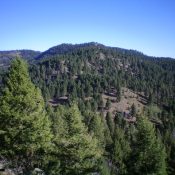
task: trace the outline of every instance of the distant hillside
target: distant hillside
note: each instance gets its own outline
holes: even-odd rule
[[[0,51],[0,67],[4,66],[8,66],[11,60],[17,57],[20,57],[27,60],[31,60],[36,58],[40,53],[39,51],[27,50],[13,50],[9,51]]]
[[[93,48],[97,50],[102,50],[106,52],[114,52],[122,56],[123,58],[128,57],[136,57],[140,59],[149,60],[151,60],[160,64],[165,61],[172,62],[174,62],[174,59],[170,58],[158,57],[153,57],[145,55],[142,53],[138,51],[134,50],[130,50],[116,47],[112,47],[106,46],[102,44],[95,42],[88,42],[90,43],[74,44],[62,44],[52,47],[47,50],[43,52],[31,50],[18,50],[4,51],[0,51],[0,67],[4,66],[8,66],[11,60],[17,57],[20,57],[27,60],[39,60],[56,57],[60,55],[76,52],[77,52],[83,49],[91,49]],[[170,65],[164,64],[164,68],[165,67]],[[174,69],[175,67],[171,68]]]
[[[115,52],[120,53],[120,54],[128,56],[128,55],[133,56],[133,55],[139,57],[143,59],[148,59],[155,60],[157,59],[162,60],[166,59],[171,59],[173,58],[162,57],[158,57],[148,56],[144,54],[143,53],[136,50],[120,48],[118,47],[114,47],[106,46],[102,44],[95,42],[88,42],[90,43],[74,44],[67,44],[65,43],[52,47],[38,55],[36,58],[38,60],[50,57],[52,57],[56,56],[73,52],[75,52],[82,49],[89,49],[96,48],[98,50],[102,49],[103,50],[110,51],[108,50]]]
[[[102,48],[107,47],[103,45],[95,42],[88,42],[90,43],[76,44],[65,44],[65,43],[52,47],[45,51],[40,54],[37,58],[37,59],[41,59],[46,58],[50,56],[54,56],[64,54],[69,53],[76,50],[87,47],[91,47],[95,46],[100,47],[104,47]]]
[[[116,95],[118,86],[125,87],[132,90],[134,92],[142,92],[146,98],[147,97],[153,94],[154,102],[167,105],[172,102],[172,100],[175,95],[174,90],[175,78],[175,60],[170,58],[163,58],[151,57],[137,51],[105,46],[97,43],[91,42],[92,43],[79,44],[75,45],[69,44],[64,44],[53,47],[37,56],[37,61],[31,68],[31,75],[33,82],[44,92],[42,93],[51,98],[60,97],[65,95],[69,96],[73,93],[74,97],[76,93],[80,98],[84,98],[84,94],[88,98],[97,92],[96,94],[101,94],[108,93],[112,90]]]
[[[94,48],[98,49],[111,50],[122,53],[123,54],[133,54],[140,56],[145,56],[142,53],[134,50],[129,50],[121,48],[116,47],[112,47],[106,46],[102,44],[95,42],[88,42],[90,43],[74,44],[62,44],[52,47],[45,51],[40,54],[37,58],[37,59],[41,59],[53,56],[56,56],[73,52],[83,49],[87,48],[88,49]]]

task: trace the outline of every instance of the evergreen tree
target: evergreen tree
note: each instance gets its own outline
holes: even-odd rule
[[[127,168],[126,164],[129,157],[129,156],[131,149],[129,143],[126,139],[124,131],[117,125],[116,124],[114,135],[114,142],[112,158],[113,159],[114,167],[115,167],[113,171],[117,173],[118,174],[127,174]]]
[[[98,107],[98,105],[96,101],[95,100],[91,100],[91,107],[92,111],[97,111]]]
[[[136,117],[136,115],[137,113],[135,104],[132,104],[130,114],[133,116],[131,117]]]
[[[44,98],[46,102],[49,100],[50,100],[51,96],[48,88],[47,87],[43,89]]]
[[[60,87],[57,87],[56,90],[55,97],[58,99],[60,96]]]
[[[152,105],[153,103],[153,96],[150,92],[148,99],[148,105]]]
[[[89,100],[85,102],[86,108],[86,110],[90,110],[91,112],[91,104]]]
[[[104,104],[104,102],[101,94],[99,97],[98,103],[98,107],[102,108],[100,109],[103,110]]]
[[[111,169],[110,171],[111,168],[109,166],[107,161],[105,160],[104,159],[101,167],[100,175],[111,175]]]
[[[89,130],[91,134],[92,135],[93,135],[98,139],[99,145],[102,148],[106,147],[105,146],[105,141],[104,134],[105,130],[103,120],[101,117],[102,116],[100,116],[95,113],[90,112],[89,115],[91,115],[91,120],[89,126]]]
[[[121,88],[119,84],[118,83],[116,90],[116,101],[119,102],[120,102],[121,98]]]
[[[61,119],[64,123],[63,128],[63,132],[58,132],[55,138],[57,138],[55,141],[57,152],[58,158],[60,161],[61,174],[68,175],[66,174],[73,175],[79,175],[79,174],[83,175],[94,172],[98,172],[98,168],[99,168],[98,164],[101,158],[102,153],[101,149],[98,148],[98,143],[96,139],[91,137],[87,132],[87,130],[82,122],[82,117],[79,110],[78,109],[77,105],[73,104],[69,109],[67,108],[63,109],[62,113],[63,114],[58,116],[62,116],[62,119]]]
[[[110,131],[111,136],[113,136],[114,130],[114,123],[112,119],[111,113],[109,112],[107,112],[106,117],[106,122],[108,127]]]
[[[108,98],[106,102],[106,106],[105,106],[107,110],[109,110],[111,106],[111,102]]]
[[[135,175],[145,174],[146,175],[165,175],[167,174],[166,169],[166,161],[165,163],[166,155],[165,150],[159,138],[156,137],[155,130],[152,123],[145,117],[140,117],[137,126],[138,131],[136,137],[137,140],[134,146],[133,155],[132,153],[133,161],[133,165],[132,163],[131,168],[130,172],[131,172]]]
[[[65,96],[67,93],[67,82],[65,80],[62,85],[60,90],[60,94],[61,96]]]
[[[26,63],[20,59],[15,59],[12,63],[9,71],[8,76],[5,82],[5,88],[1,97],[0,98],[0,128],[1,132],[0,137],[0,154],[8,160],[13,161],[13,166],[20,167],[25,171],[30,171],[36,163],[39,164],[41,157],[51,146],[51,140],[50,123],[46,114],[45,109],[44,101],[41,95],[40,90],[33,85],[29,77]],[[41,151],[42,155],[40,155]]]

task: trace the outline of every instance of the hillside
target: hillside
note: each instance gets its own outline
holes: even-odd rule
[[[83,95],[88,99],[94,99],[94,93],[101,94],[99,98],[103,98],[105,105],[107,98],[111,98],[108,94],[111,90],[114,91],[114,98],[117,93],[117,89],[126,88],[137,96],[140,92],[147,102],[150,96],[157,105],[164,106],[166,109],[172,103],[175,96],[175,81],[174,77],[175,73],[175,60],[170,58],[160,58],[147,56],[137,51],[105,46],[95,42],[90,43],[78,44],[62,44],[51,48],[44,52],[40,52],[28,50],[12,51],[1,51],[0,54],[1,67],[5,67],[8,66],[11,60],[18,56],[31,62],[30,70],[33,82],[42,89],[43,95],[52,98],[47,100],[54,101],[55,105],[63,95],[68,97],[73,93],[77,94],[79,98],[84,98]],[[127,105],[128,101],[123,99],[122,105],[125,110],[121,107],[116,107],[122,109],[117,111],[130,112],[128,111],[132,104]],[[140,98],[136,99],[136,103],[142,106]],[[112,103],[113,109],[117,106],[122,106],[119,104]],[[74,91],[74,87],[76,90],[78,85],[82,92]],[[128,94],[123,96],[130,99]],[[145,106],[145,100],[143,102]],[[48,94],[45,93],[46,90]]]
[[[174,82],[174,78],[170,80],[166,75],[166,73],[173,78],[175,67],[175,63],[174,59],[167,58],[163,58],[149,57],[141,53],[136,51],[128,50],[117,48],[108,47],[95,43],[87,43],[89,44],[75,45],[75,49],[72,49],[74,45],[64,45],[65,49],[62,50],[63,45],[54,47],[43,53],[38,57],[42,60],[38,62],[38,65],[42,65],[46,67],[50,64],[50,68],[53,71],[50,76],[54,77],[60,74],[64,71],[68,73],[65,74],[73,73],[75,76],[80,75],[87,69],[88,73],[96,75],[104,75],[106,72],[108,76],[110,73],[114,79],[113,75],[118,71],[122,74],[126,74],[127,78],[135,78],[136,81],[141,81],[142,79],[146,81],[146,78],[151,81],[151,79],[156,79],[157,83],[160,83],[158,79],[162,79],[167,78],[166,82],[171,83],[171,88]],[[150,75],[141,76],[142,72],[144,74],[149,73]],[[156,73],[161,74],[160,77],[156,77]],[[130,81],[130,87],[132,87],[132,83]],[[42,54],[46,56],[41,57]],[[71,48],[70,50],[67,48]]]
[[[27,166],[26,162],[31,160],[30,170],[34,169],[35,165],[42,169],[49,174],[55,175],[59,170],[63,175],[67,170],[67,174],[76,174],[72,168],[75,164],[82,168],[74,170],[82,174],[81,171],[88,171],[105,175],[112,175],[118,173],[118,169],[122,172],[128,172],[128,175],[138,171],[135,162],[139,161],[141,168],[140,172],[143,172],[142,167],[143,164],[139,158],[138,154],[142,154],[142,149],[144,149],[148,156],[143,157],[143,161],[148,163],[147,167],[151,167],[150,171],[157,172],[157,166],[163,171],[165,160],[166,160],[168,174],[173,175],[175,171],[174,165],[175,139],[174,141],[175,119],[175,60],[170,58],[161,58],[151,57],[137,51],[105,46],[101,44],[92,42],[92,43],[79,44],[75,45],[69,44],[64,44],[53,47],[44,52],[40,53],[32,51],[21,53],[5,52],[8,67],[11,59],[18,54],[23,55],[29,64],[29,76],[27,73],[27,66],[19,59],[14,67],[8,76],[8,69],[0,75],[1,89],[2,89],[0,97],[2,97],[0,104],[3,110],[2,115],[0,112],[0,121],[5,124],[1,126],[8,130],[8,121],[2,119],[1,116],[7,116],[11,122],[9,126],[14,127],[14,132],[8,131],[12,136],[12,143],[15,133],[17,138],[18,128],[23,135],[23,128],[27,133],[32,132],[37,139],[31,142],[36,142],[36,158],[33,153],[29,154],[31,150],[22,145],[24,150],[26,150],[24,157],[20,157],[17,145],[26,142],[29,144],[26,136],[19,138],[19,142],[14,144],[15,153],[19,159],[22,159],[19,165]],[[47,135],[50,129],[51,131],[49,138],[52,145],[47,145],[50,149],[47,156],[40,149],[37,132],[41,132],[40,121],[46,128],[43,132]],[[44,116],[46,113],[50,122],[44,122],[37,118],[37,125],[26,116],[28,115],[35,116],[35,111],[40,113],[44,120],[48,120]],[[2,132],[4,141],[1,148],[6,151],[6,133]],[[40,155],[39,149],[47,161],[42,162]],[[82,156],[86,156],[90,161],[86,163],[86,159],[81,159]],[[19,114],[26,117],[24,122],[19,116]],[[27,155],[31,155],[30,160],[26,160]],[[43,135],[41,135],[42,141],[45,142]],[[37,160],[42,164],[36,165]],[[30,140],[34,139],[28,134]],[[33,127],[30,131],[27,127]],[[6,105],[10,106],[7,111]],[[95,151],[89,152],[91,148]],[[10,77],[10,81],[5,82]],[[6,152],[1,153],[6,156]],[[4,87],[8,87],[3,91]]]
[[[0,51],[0,67],[8,66],[11,60],[15,59],[16,57],[20,57],[29,61],[30,60],[35,59],[40,53],[39,51],[27,50],[14,50],[10,51]]]
[[[67,43],[62,44],[52,47],[45,51],[40,54],[37,58],[37,59],[41,59],[53,56],[57,56],[63,54],[69,53],[73,51],[75,51],[82,48],[89,47],[97,46],[100,47],[105,47],[104,45],[94,42],[89,42],[91,43],[76,44],[72,45],[74,44],[65,44]]]
[[[175,73],[175,60],[170,58],[160,58],[147,56],[137,51],[105,46],[95,42],[78,44],[62,44],[51,48],[41,53],[39,52],[29,50],[13,51],[8,51],[0,52],[1,67],[8,66],[10,61],[17,56],[19,56],[33,62],[30,67],[32,80],[35,84],[41,88],[44,96],[48,96],[49,96],[51,101],[55,101],[54,104],[57,104],[58,98],[62,98],[61,95],[70,96],[73,92],[74,88],[77,89],[76,86],[80,86],[82,92],[74,92],[81,98],[84,96],[90,99],[94,99],[94,91],[102,96],[97,98],[104,98],[104,104],[106,103],[106,99],[111,97],[106,95],[114,88],[114,94],[118,92],[115,90],[124,87],[133,92],[137,96],[138,93],[142,93],[147,102],[150,95],[153,98],[155,103],[166,108],[172,103],[175,96],[175,81],[174,77]],[[126,113],[132,104],[129,105],[127,110],[126,108],[128,101],[124,100],[122,104]],[[89,94],[91,97],[87,95],[86,86],[90,87]],[[140,103],[139,99],[136,98],[136,102]],[[120,106],[120,104],[111,103],[114,105]],[[124,95],[124,97],[129,98],[129,95]],[[117,109],[122,108],[123,107],[117,107]],[[47,91],[47,95],[44,92]],[[166,100],[164,99],[166,95]]]

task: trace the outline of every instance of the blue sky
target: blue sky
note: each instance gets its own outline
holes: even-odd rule
[[[148,55],[159,56],[167,56],[175,58],[175,0],[0,0],[0,50],[29,49],[44,51],[50,47],[63,43],[81,43],[95,41],[109,46],[113,46],[130,49],[134,49],[142,52]]]

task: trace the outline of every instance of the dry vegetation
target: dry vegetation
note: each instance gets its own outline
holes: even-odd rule
[[[143,108],[147,102],[147,99],[140,93],[136,93],[131,90],[127,88],[122,88],[122,94],[120,102],[116,102],[116,99],[115,94],[111,93],[107,95],[108,94],[103,94],[104,105],[105,104],[106,104],[107,99],[110,99],[111,101],[111,108],[109,110],[105,110],[104,113],[104,114],[108,111],[112,112],[111,113],[111,114],[115,114],[117,112],[124,112],[129,113],[130,109],[133,104],[135,105],[138,113],[142,113],[140,112],[144,109]]]
[[[120,102],[117,102],[116,99],[115,92],[111,91],[110,93],[106,93],[102,95],[103,101],[105,106],[107,100],[108,98],[111,102],[111,106],[110,109],[106,109],[104,108],[103,112],[105,116],[108,111],[114,116],[116,112],[124,112],[129,113],[132,105],[134,104],[136,107],[138,113],[141,113],[145,105],[146,103],[147,105],[147,101],[146,97],[143,96],[143,93],[137,93],[127,88],[122,88],[121,91],[121,98]],[[51,99],[49,100],[49,104],[52,106],[56,106],[59,104],[64,104],[66,103],[68,98],[65,96],[66,97],[61,97],[58,99]],[[86,97],[85,100],[91,100],[92,97]]]

